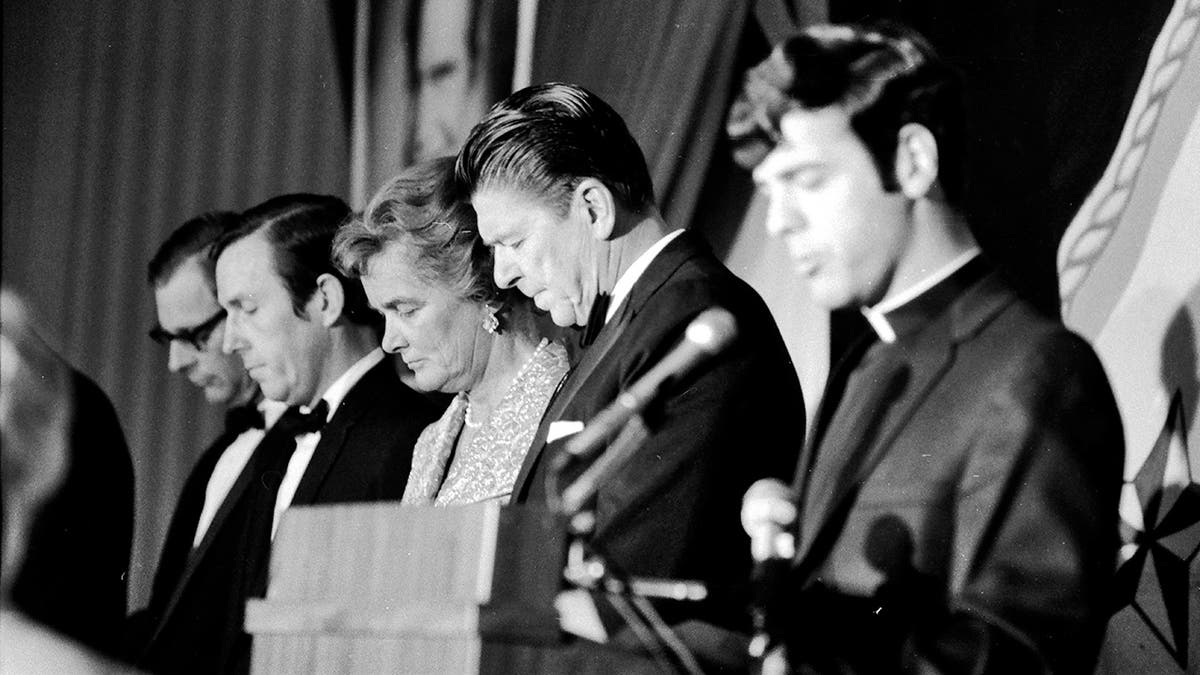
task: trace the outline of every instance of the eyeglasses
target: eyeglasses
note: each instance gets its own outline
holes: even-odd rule
[[[159,326],[152,327],[148,333],[150,338],[161,345],[167,346],[174,341],[178,341],[188,345],[198,351],[203,351],[215,329],[226,317],[225,309],[219,309],[213,316],[201,323],[191,328],[186,328],[174,333],[168,331]]]

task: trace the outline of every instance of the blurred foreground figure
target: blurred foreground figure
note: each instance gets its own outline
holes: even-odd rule
[[[1102,636],[1117,544],[1117,505],[1123,461],[1122,429],[1108,382],[1092,348],[1057,322],[1039,315],[996,277],[956,206],[961,196],[963,116],[957,80],[920,37],[904,28],[813,27],[779,45],[768,59],[751,71],[730,119],[731,134],[769,200],[768,229],[784,241],[817,300],[829,308],[859,307],[873,328],[833,373],[795,479],[799,510],[796,550],[786,590],[776,596],[770,614],[772,632],[785,643],[787,661],[796,672],[1090,672]]]
[[[73,373],[34,333],[24,304],[7,290],[0,291],[0,479],[3,507],[3,562],[0,568],[0,673],[93,673],[120,672],[120,667],[26,615],[13,601],[14,579],[27,561],[26,554],[39,512],[70,479],[73,436]],[[90,615],[87,596],[77,599],[79,613]],[[78,557],[70,561],[77,566],[88,566],[92,560]],[[119,618],[110,628],[120,630]]]

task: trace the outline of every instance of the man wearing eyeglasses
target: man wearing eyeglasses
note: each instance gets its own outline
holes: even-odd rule
[[[207,252],[219,235],[238,221],[235,213],[214,212],[202,215],[183,224],[164,242],[149,264],[149,282],[153,285],[158,324],[150,330],[150,337],[168,349],[168,369],[173,373],[182,373],[195,385],[202,389],[209,403],[231,407],[250,403],[257,393],[257,387],[245,371],[237,357],[223,353],[220,347],[225,312],[216,301],[213,264]]]
[[[265,433],[266,422],[275,422],[285,406],[264,400],[237,357],[221,352],[225,313],[216,300],[213,263],[208,252],[219,236],[239,223],[236,213],[212,212],[191,219],[175,230],[162,244],[148,265],[148,280],[153,289],[158,323],[150,331],[150,337],[166,348],[168,370],[185,375],[191,383],[202,389],[208,402],[226,408],[225,431],[209,446],[189,475],[179,499],[164,543],[148,607],[131,617],[128,634],[133,657],[141,649],[166,608],[196,576],[181,580],[189,559],[211,531],[215,532],[225,521],[221,509]]]

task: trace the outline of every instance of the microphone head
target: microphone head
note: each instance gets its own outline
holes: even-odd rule
[[[736,320],[730,312],[720,307],[712,307],[697,315],[688,326],[685,333],[686,340],[692,343],[709,355],[714,355],[725,349],[735,338],[737,334]]]
[[[764,527],[783,529],[790,527],[796,520],[798,512],[792,490],[778,479],[765,478],[757,481],[748,489],[744,497],[741,518],[744,529],[752,537]]]

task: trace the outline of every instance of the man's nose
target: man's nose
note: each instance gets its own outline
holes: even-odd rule
[[[196,351],[192,346],[177,340],[172,340],[169,345],[168,352],[168,368],[171,373],[177,373],[196,362]]]
[[[494,278],[496,285],[500,288],[512,288],[520,278],[520,272],[511,255],[505,247],[498,246],[493,249],[494,261]]]
[[[768,194],[766,220],[766,228],[769,235],[774,236],[779,236],[790,231],[802,228],[804,224],[804,217],[798,209],[790,208],[781,190],[773,188]]]
[[[393,354],[398,353],[408,342],[397,325],[394,319],[389,318],[385,320],[385,328],[381,346],[385,352]]]
[[[227,316],[224,327],[221,348],[222,352],[226,354],[234,354],[243,344],[238,325],[238,321],[232,313]]]

